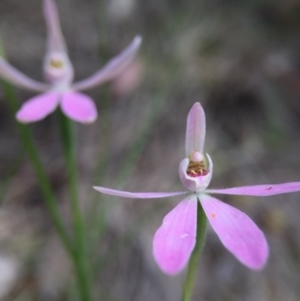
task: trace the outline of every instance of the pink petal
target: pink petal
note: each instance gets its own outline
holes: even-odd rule
[[[17,113],[16,116],[17,120],[23,123],[28,123],[38,121],[44,118],[55,110],[59,102],[59,93],[50,92],[49,93],[45,93],[32,98],[23,104],[21,108]]]
[[[205,115],[204,111],[200,103],[198,102],[193,105],[193,106],[190,111],[187,118],[186,141],[186,156],[189,157],[193,152],[198,151],[203,154],[203,149],[205,137],[206,130]]]
[[[131,63],[135,56],[141,44],[142,40],[140,36],[136,36],[131,44],[126,48],[117,56],[109,61],[103,68],[88,78],[78,82],[71,87],[75,90],[84,90],[92,88],[115,77],[125,70],[127,66]]]
[[[264,234],[250,218],[245,214],[237,209],[214,198],[208,195],[200,195],[201,204],[210,223],[223,244],[241,263],[252,269],[262,269],[267,260],[269,252],[267,243]]]
[[[210,189],[206,191],[209,193],[221,194],[240,195],[263,196],[270,196],[272,195],[288,193],[300,191],[300,182],[288,182],[290,183],[274,184],[259,185],[253,186],[248,186],[231,188],[221,189]]]
[[[153,244],[153,252],[156,262],[163,271],[168,274],[174,275],[180,272],[186,265],[194,248],[196,241],[197,213],[197,197],[194,195],[188,197],[181,202],[171,211],[166,215],[161,226],[157,231],[154,237]]]
[[[98,191],[105,194],[123,197],[128,198],[165,198],[173,196],[184,195],[182,194],[187,194],[187,192],[161,192],[163,193],[158,192],[136,193],[124,191],[116,190],[103,187],[94,186],[93,188]]]
[[[199,192],[204,190],[210,183],[212,177],[213,171],[213,164],[211,159],[209,155],[207,153],[206,155],[208,159],[208,165],[209,171],[207,175],[195,177],[192,177],[187,174],[187,170],[189,163],[189,159],[187,158],[183,159],[180,163],[179,168],[179,176],[184,186],[189,190],[195,192]]]
[[[63,96],[61,106],[62,110],[66,116],[78,122],[85,123],[90,123],[94,122],[97,118],[97,110],[95,105],[92,99],[86,95],[81,93],[74,92],[64,93]]]
[[[41,83],[30,78],[12,66],[6,61],[1,57],[0,58],[0,76],[4,79],[19,87],[38,92],[42,92],[48,89],[48,85]]]

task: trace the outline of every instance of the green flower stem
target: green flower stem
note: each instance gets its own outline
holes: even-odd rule
[[[67,167],[67,173],[70,197],[70,201],[73,221],[73,225],[76,247],[74,251],[75,258],[74,262],[77,279],[82,301],[90,301],[91,297],[89,265],[88,258],[87,259],[86,240],[84,218],[80,206],[78,187],[77,170],[76,158],[75,133],[74,123],[69,119],[60,111],[58,111],[60,128],[61,131],[63,147],[65,155]]]
[[[192,296],[195,280],[198,268],[198,264],[205,239],[206,228],[207,220],[206,216],[200,203],[198,201],[197,208],[197,231],[196,244],[190,259],[189,262],[186,277],[183,285],[182,296],[181,301],[190,301]]]
[[[60,213],[58,205],[52,190],[51,185],[44,169],[41,162],[36,148],[29,129],[28,126],[24,125],[20,123],[17,123],[17,127],[24,147],[34,168],[41,189],[44,196],[44,200],[46,204],[48,210],[54,223],[55,228],[63,243],[67,252],[72,256],[73,252],[72,247],[72,243],[68,235]],[[7,82],[3,82],[4,92],[8,103],[12,112],[15,114],[19,108],[14,88]]]

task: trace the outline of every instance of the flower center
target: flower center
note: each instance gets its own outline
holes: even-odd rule
[[[204,176],[208,174],[208,170],[207,170],[203,155],[199,152],[194,152],[190,157],[189,166],[188,164],[187,171],[186,171],[189,176],[192,177]]]
[[[56,68],[62,68],[63,66],[63,62],[60,60],[55,59],[51,59],[50,62],[50,66]]]

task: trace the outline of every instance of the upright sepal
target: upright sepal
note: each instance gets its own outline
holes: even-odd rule
[[[46,80],[57,87],[60,91],[67,90],[73,80],[74,74],[73,66],[68,56],[66,44],[63,35],[61,31],[58,13],[56,5],[53,0],[44,0],[44,13],[47,26],[47,50],[46,54],[44,58],[44,72]]]
[[[48,39],[47,37],[48,45],[48,51],[51,52],[66,52],[66,45],[61,30],[59,18],[57,8],[55,2],[52,0],[44,0],[44,14],[46,22],[48,34]]]

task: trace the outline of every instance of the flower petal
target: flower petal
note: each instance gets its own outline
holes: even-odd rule
[[[141,44],[142,40],[141,36],[136,36],[131,44],[126,48],[117,56],[109,61],[104,67],[93,75],[85,79],[74,84],[72,87],[75,90],[84,90],[92,88],[96,86],[113,78],[118,75],[128,66],[135,56]]]
[[[252,269],[262,269],[267,260],[269,252],[267,242],[263,233],[251,219],[247,215],[235,208],[224,203],[213,197],[204,194],[200,196],[201,204],[209,220],[212,227],[225,247],[243,264]]]
[[[20,110],[17,112],[16,117],[18,121],[24,123],[28,123],[38,121],[44,118],[55,110],[59,102],[59,93],[50,92],[49,93],[45,93],[32,98],[23,104]]]
[[[185,191],[183,192],[148,192],[136,193],[124,191],[116,190],[108,188],[95,186],[93,188],[98,191],[105,194],[123,197],[128,198],[164,198],[186,194],[189,193]]]
[[[189,157],[193,152],[198,151],[203,154],[203,149],[205,138],[206,129],[205,116],[204,110],[199,102],[198,102],[193,105],[193,106],[190,111],[187,118],[186,141],[186,157]]]
[[[64,93],[63,96],[61,104],[62,111],[63,111],[65,115],[74,120],[78,122],[85,123],[90,123],[94,122],[97,118],[97,109],[92,99],[86,95],[81,93],[74,92],[70,92],[68,93]]]
[[[272,195],[288,193],[300,191],[300,182],[288,182],[290,183],[274,184],[258,185],[252,186],[236,187],[232,188],[218,189],[211,189],[205,191],[209,193],[222,194],[239,195],[262,196],[270,196]]]
[[[180,164],[179,167],[179,176],[184,186],[189,190],[195,192],[199,192],[204,190],[210,183],[212,177],[213,171],[213,164],[211,159],[209,155],[207,153],[206,155],[208,159],[208,165],[209,171],[207,175],[203,176],[192,177],[187,174],[187,170],[189,163],[189,159],[187,158],[183,159]]]
[[[56,5],[54,1],[52,0],[44,0],[44,14],[48,31],[48,40],[47,38],[48,46],[48,51],[61,52],[66,52],[66,45],[61,31],[59,18]]]
[[[19,87],[38,92],[43,92],[49,88],[47,84],[41,83],[30,78],[16,69],[1,57],[0,58],[0,76],[4,79]]]
[[[181,202],[171,211],[166,215],[161,226],[157,231],[154,237],[153,244],[153,252],[156,262],[163,271],[168,274],[174,275],[180,272],[186,265],[195,246],[196,240],[197,214],[197,197],[193,195],[188,197]]]

